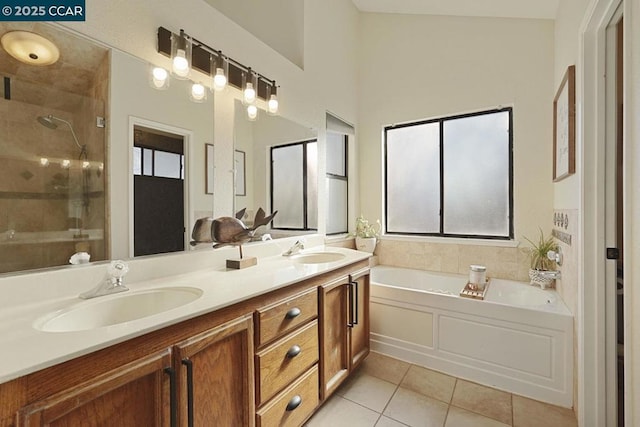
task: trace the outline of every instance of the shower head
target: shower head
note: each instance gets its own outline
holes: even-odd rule
[[[44,126],[50,129],[57,129],[58,125],[56,122],[60,122],[67,125],[71,131],[73,137],[76,144],[81,150],[81,158],[83,155],[86,159],[86,145],[81,145],[78,140],[71,123],[65,120],[50,114],[46,116],[38,116],[37,121]]]
[[[50,115],[46,116],[39,116],[37,119],[39,123],[48,128],[53,129],[57,129],[58,125],[54,123],[54,116]]]

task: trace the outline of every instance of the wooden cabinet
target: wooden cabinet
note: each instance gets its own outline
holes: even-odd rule
[[[31,426],[159,426],[163,427],[186,426],[300,426],[369,353],[369,288],[368,261],[363,260],[219,310],[154,331],[0,385],[0,427]]]
[[[175,363],[178,374],[178,415],[181,426],[253,426],[254,412],[253,330],[252,315],[247,315],[180,342],[175,347]]]
[[[193,336],[168,348],[117,368],[84,383],[75,386],[23,408],[18,414],[18,426],[41,426],[56,425],[67,426],[86,425],[89,419],[92,426],[211,426],[254,426],[253,321],[249,314]]]
[[[256,419],[257,427],[272,426],[299,426],[311,415],[318,405],[319,400],[318,385],[318,368],[317,363],[319,359],[317,314],[318,308],[317,289],[313,287],[290,297],[286,297],[256,311],[256,400],[258,408]]]
[[[170,426],[171,414],[170,389],[171,385],[171,353],[169,349],[140,359],[81,384],[34,403],[20,410],[17,419],[20,426],[71,426],[88,425],[86,420],[91,420],[90,426]]]
[[[321,399],[325,401],[369,353],[370,344],[369,339],[369,270],[366,268],[332,281],[321,286],[319,291],[320,307],[320,342],[321,352],[320,367]]]

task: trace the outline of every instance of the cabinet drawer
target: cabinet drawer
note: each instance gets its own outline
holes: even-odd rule
[[[259,347],[288,332],[297,326],[317,317],[318,308],[317,299],[317,290],[314,288],[304,293],[299,294],[283,301],[262,308],[257,310],[257,319],[256,323],[257,337],[257,341],[256,346]]]
[[[258,405],[265,402],[318,361],[319,356],[318,349],[318,329],[316,320],[305,326],[301,329],[285,337],[256,354],[256,367],[258,384],[257,385],[257,399]]]
[[[308,418],[318,405],[319,401],[318,394],[318,368],[315,364],[308,372],[276,397],[257,413],[257,427],[295,426],[299,426]]]

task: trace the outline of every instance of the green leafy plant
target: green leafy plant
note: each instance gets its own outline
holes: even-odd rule
[[[540,234],[537,244],[525,236],[524,238],[533,246],[528,250],[531,258],[531,268],[537,270],[551,270],[555,263],[555,262],[547,258],[547,253],[550,251],[558,251],[558,245],[554,240],[553,236],[545,237],[543,232],[540,228]]]
[[[370,238],[374,237],[377,238],[380,236],[381,226],[380,220],[377,220],[376,223],[372,224],[366,219],[361,215],[356,218],[356,225],[355,236],[363,238]]]

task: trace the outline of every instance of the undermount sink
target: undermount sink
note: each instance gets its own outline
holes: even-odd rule
[[[292,256],[291,255],[291,259],[296,262],[304,264],[313,264],[328,263],[337,261],[341,260],[346,257],[344,254],[333,252],[317,252],[313,253],[300,254]]]
[[[202,290],[190,287],[174,287],[172,288],[161,288],[143,291],[121,293],[114,297],[98,297],[62,310],[51,313],[40,318],[33,324],[36,329],[46,332],[67,332],[89,330],[139,319],[164,312],[182,306],[198,299],[202,294]]]

